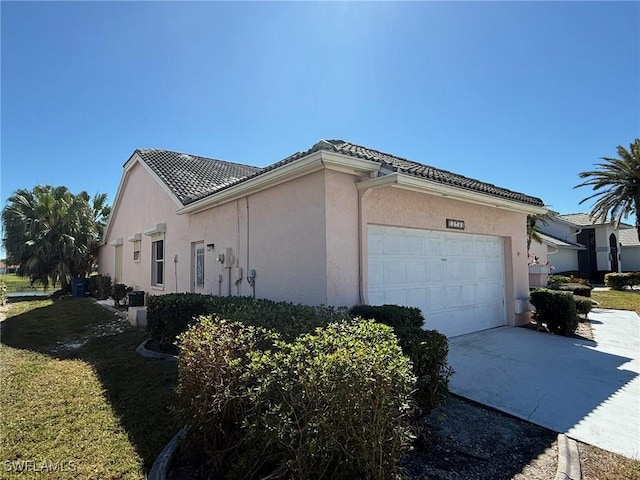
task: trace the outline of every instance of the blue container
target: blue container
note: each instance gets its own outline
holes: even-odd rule
[[[81,298],[85,296],[86,289],[87,283],[87,279],[83,278],[71,278],[71,292],[73,297],[77,298]]]

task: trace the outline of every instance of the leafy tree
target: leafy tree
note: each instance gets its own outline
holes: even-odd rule
[[[22,189],[16,191],[8,200],[7,204],[2,211],[3,244],[11,263],[19,265],[18,273],[30,277],[32,283],[40,283],[46,288],[49,284],[60,285],[63,291],[69,291],[70,278],[83,277],[89,274],[97,256],[97,252],[111,208],[106,203],[106,194],[97,194],[92,198],[84,191],[74,196],[65,186],[56,187],[39,185],[30,190]]]
[[[591,186],[596,193],[584,199],[580,203],[596,198],[598,199],[593,206],[590,213],[593,218],[600,219],[604,222],[607,218],[611,218],[618,224],[623,217],[636,214],[635,227],[640,241],[640,139],[635,139],[628,150],[621,146],[617,146],[618,158],[602,157],[603,163],[595,164],[599,169],[579,173],[580,178],[588,179],[575,187]]]

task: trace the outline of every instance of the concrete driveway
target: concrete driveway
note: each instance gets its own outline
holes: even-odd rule
[[[522,328],[506,327],[450,338],[449,362],[456,372],[449,383],[452,392],[569,436],[580,441],[632,458],[640,459],[640,317],[634,312],[598,309],[590,313],[595,342],[583,341],[534,331]]]

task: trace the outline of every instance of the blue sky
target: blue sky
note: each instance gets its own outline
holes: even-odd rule
[[[392,2],[388,3],[100,2],[1,2],[1,203],[15,190],[41,184],[66,185],[73,191],[106,192],[113,201],[124,163],[136,148],[157,147],[261,166],[270,164],[323,139],[342,139],[540,197],[552,208],[565,214],[588,210],[589,205],[577,205],[591,190],[574,188],[580,171],[591,169],[601,156],[615,156],[617,144],[627,147],[640,133],[640,2]]]

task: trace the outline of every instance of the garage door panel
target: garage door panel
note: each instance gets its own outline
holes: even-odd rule
[[[406,268],[406,278],[408,283],[424,283],[427,279],[427,270],[425,262],[418,261],[418,262],[409,263]]]
[[[369,254],[379,255],[383,253],[383,234],[370,234],[368,238],[368,248]]]
[[[369,285],[373,287],[378,287],[384,285],[384,269],[383,262],[369,262],[368,271]]]
[[[402,235],[390,234],[384,236],[383,243],[383,252],[390,255],[397,254],[401,254],[405,252],[404,243],[404,239]]]
[[[452,232],[445,232],[382,226],[369,226],[368,236],[369,242],[369,304],[389,303],[419,307],[427,318],[425,328],[438,330],[452,336],[506,324],[504,304],[504,259],[502,238]]]
[[[388,261],[384,263],[384,280],[385,284],[406,284],[406,276],[405,263],[396,261]]]
[[[426,301],[428,297],[428,290],[423,287],[421,288],[410,288],[406,290],[406,300],[407,304],[412,305],[422,305],[426,304]]]
[[[384,293],[384,304],[389,304],[408,305],[406,295],[406,290],[403,289],[399,290],[389,290]]]
[[[425,251],[425,239],[422,237],[410,236],[406,238],[406,253],[409,255],[416,255],[420,256],[424,255]]]

